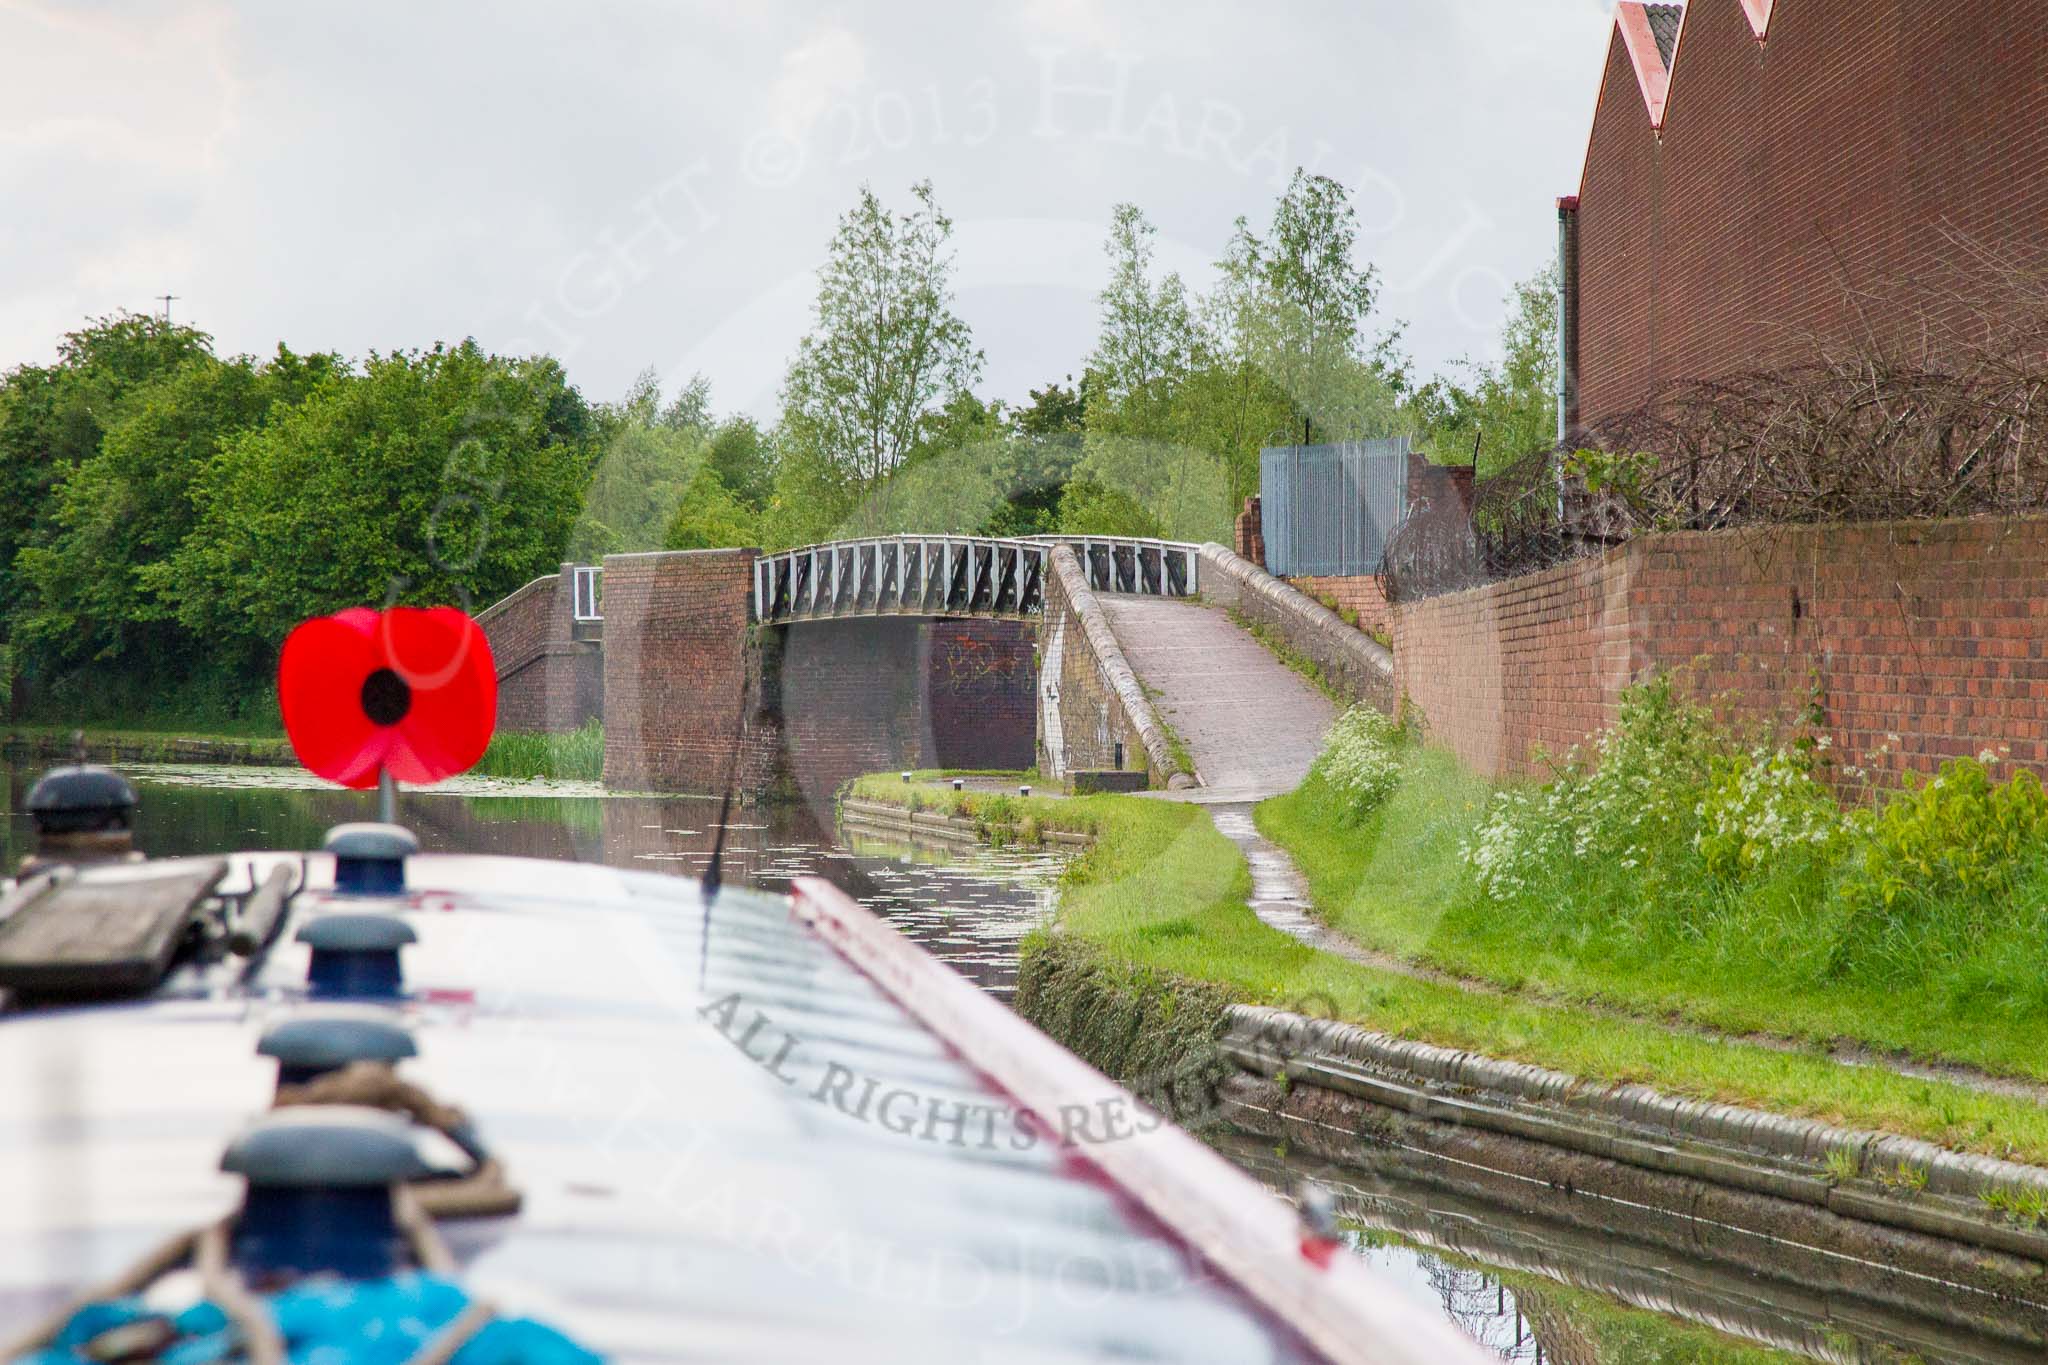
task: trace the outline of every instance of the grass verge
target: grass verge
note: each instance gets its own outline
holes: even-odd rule
[[[1055,932],[1071,950],[1085,946],[1121,969],[1209,985],[1234,1001],[1322,1011],[1391,1034],[1554,1068],[1598,1081],[1649,1084],[1664,1091],[1926,1139],[1963,1150],[2048,1165],[2048,1109],[2023,1099],[1834,1061],[1824,1056],[1679,1033],[1650,1020],[1616,1018],[1559,1003],[1476,992],[1358,964],[1317,951],[1259,921],[1246,904],[1251,879],[1243,857],[1197,806],[1112,794],[1060,800],[959,792],[889,776],[859,779],[851,791],[863,798],[969,815],[992,828],[1021,828],[1025,818],[1094,835],[1094,845],[1065,872]],[[1025,944],[1026,963],[1050,939],[1043,931]]]
[[[140,762],[193,761],[189,746],[216,746],[232,751],[237,762],[288,765],[297,762],[290,744],[276,729],[253,724],[242,730],[231,726],[199,730],[174,726],[156,729],[143,726],[115,728],[13,723],[7,727],[5,743],[13,750],[44,759],[69,759],[75,735],[82,734],[88,755],[116,755],[121,761]]]
[[[1564,885],[1546,885],[1525,896],[1489,899],[1478,894],[1464,854],[1494,790],[1445,751],[1417,746],[1404,759],[1399,783],[1389,798],[1356,821],[1314,781],[1257,807],[1259,830],[1291,854],[1307,879],[1316,914],[1338,931],[1372,948],[1529,996],[1592,1003],[1654,1019],[1674,1017],[1730,1034],[1762,1033],[1822,1044],[1843,1042],[2022,1077],[2047,1078],[2048,999],[2023,985],[2026,974],[1966,960],[1903,991],[1897,983],[1824,970],[1813,939],[1830,922],[1823,895],[1802,868],[1726,889],[1703,877],[1662,897],[1614,886],[1610,860],[1592,858],[1558,871]]]

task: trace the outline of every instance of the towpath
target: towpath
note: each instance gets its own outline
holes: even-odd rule
[[[1158,796],[1207,806],[1218,830],[1244,851],[1253,878],[1252,908],[1261,920],[1316,948],[1398,971],[1398,960],[1364,948],[1321,924],[1310,913],[1307,885],[1289,855],[1257,832],[1251,811],[1257,801],[1293,790],[1305,777],[1339,708],[1216,607],[1170,599],[1102,595],[1099,599],[1129,664],[1151,696],[1155,713],[1184,743],[1202,785]]]
[[[1515,995],[1495,984],[1447,973],[1359,943],[1315,919],[1305,879],[1289,855],[1258,832],[1251,813],[1257,801],[1293,790],[1304,779],[1339,708],[1215,607],[1175,600],[1101,594],[1099,598],[1128,661],[1151,697],[1156,712],[1184,743],[1203,785],[1152,796],[1207,806],[1219,832],[1242,849],[1254,880],[1251,907],[1262,921],[1312,947],[1382,970],[1491,995]],[[1843,1041],[1818,1049],[1839,1062],[2048,1102],[2048,1085],[1949,1063],[1916,1061]],[[1571,1007],[1600,1016],[1657,1023],[1675,1033],[1756,1044],[1789,1052],[1815,1051],[1811,1042],[1761,1034],[1732,1035],[1674,1019],[1647,1020],[1640,1013],[1574,1000]]]

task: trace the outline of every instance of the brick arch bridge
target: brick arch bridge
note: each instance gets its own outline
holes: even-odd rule
[[[1096,591],[1186,597],[1197,592],[1198,547],[1173,542],[1091,537],[1018,538],[892,536],[829,543],[766,555],[751,548],[610,555],[599,565],[563,565],[479,614],[499,669],[501,730],[566,731],[600,718],[605,728],[604,781],[623,789],[710,794],[722,790],[729,777],[747,795],[800,795],[821,807],[850,775],[902,767],[1029,768],[1036,762],[1040,723],[1036,629],[1054,581],[1054,551],[1065,545],[1072,585]]]

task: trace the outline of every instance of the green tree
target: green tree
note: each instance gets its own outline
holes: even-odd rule
[[[1458,363],[1464,377],[1440,376],[1420,387],[1410,398],[1410,407],[1432,457],[1442,463],[1466,463],[1477,450],[1480,473],[1491,474],[1534,452],[1556,445],[1557,291],[1554,265],[1514,285],[1501,337],[1502,357],[1498,362],[1478,363],[1468,359]]]
[[[666,530],[662,549],[724,548],[757,545],[760,539],[759,515],[727,489],[715,469],[707,465],[699,469],[687,487]]]
[[[1077,386],[1070,373],[1063,384],[1059,381],[1051,381],[1043,388],[1028,391],[1032,402],[1010,414],[1012,425],[1019,434],[1040,437],[1077,435],[1085,429],[1087,405],[1086,393],[1093,386],[1086,381]]]
[[[823,541],[845,533],[860,502],[860,491],[843,467],[806,443],[783,439],[777,457],[774,484],[760,521],[764,548],[777,549]]]
[[[458,346],[371,356],[359,373],[319,385],[299,406],[228,441],[194,487],[198,524],[170,560],[141,570],[144,586],[177,606],[177,620],[251,679],[263,676],[282,636],[302,617],[358,604],[451,602],[478,609],[560,562],[590,469],[591,415],[554,360],[490,357],[469,340]]]
[[[1368,340],[1367,328],[1377,297],[1377,270],[1357,262],[1356,222],[1347,191],[1334,180],[1297,169],[1276,207],[1267,235],[1258,237],[1240,220],[1222,263],[1224,308],[1218,314],[1227,328],[1219,347],[1262,367],[1288,398],[1301,443],[1384,435],[1397,419],[1398,394],[1403,377],[1395,355],[1397,336]]]
[[[809,460],[821,459],[839,468],[856,493],[869,492],[925,439],[941,401],[972,386],[984,361],[963,321],[953,312],[949,242],[953,225],[938,206],[929,181],[913,186],[916,208],[893,215],[865,185],[854,208],[841,218],[819,276],[813,330],[802,340],[783,387],[782,439]]]
[[[659,379],[652,369],[643,372],[619,402],[601,406],[596,413],[599,454],[569,551],[571,558],[587,562],[609,554],[679,547],[673,544],[679,526],[698,539],[720,526],[746,528],[733,531],[750,539],[730,543],[753,543],[760,533],[758,512],[771,500],[775,475],[774,451],[769,437],[751,417],[739,414],[719,421],[712,416],[709,380],[694,375],[667,404],[662,403]],[[710,499],[703,508],[692,508],[693,498]]]
[[[713,425],[710,410],[710,384],[707,376],[697,372],[685,383],[671,402],[662,409],[660,417],[661,424],[673,430],[709,431]],[[643,373],[640,383],[655,382],[652,370]]]
[[[75,467],[98,452],[107,428],[119,420],[134,394],[154,378],[175,371],[188,360],[211,356],[211,338],[201,331],[144,315],[123,313],[94,319],[59,342],[57,363],[49,366],[23,365],[0,377],[0,595],[10,605],[20,599],[12,577],[18,551],[40,538],[39,523],[51,504],[51,493]]]
[[[1162,529],[1157,519],[1132,495],[1121,490],[1107,487],[1085,478],[1070,480],[1064,487],[1058,508],[1058,530],[1067,534],[1154,538],[1162,536]]]
[[[1016,417],[1000,402],[985,402],[964,391],[946,405],[920,449],[892,476],[865,520],[881,530],[1013,536],[1055,531],[1060,494],[1080,451],[1075,433],[1040,436],[1024,434]]]
[[[1194,363],[1197,343],[1194,315],[1179,274],[1169,272],[1156,285],[1151,280],[1156,230],[1137,207],[1128,203],[1115,206],[1106,251],[1110,261],[1110,277],[1098,297],[1101,329],[1086,370],[1094,384],[1095,429],[1125,435],[1159,435],[1166,424],[1176,390]]]
[[[667,529],[705,457],[705,426],[708,421],[708,381],[695,376],[665,409],[662,405],[658,375],[650,368],[639,375],[621,401],[600,406],[595,413],[596,459],[566,554],[577,562],[591,562],[607,554],[640,552],[662,548]]]
[[[707,457],[709,465],[726,489],[743,504],[758,509],[766,503],[772,491],[775,470],[773,445],[768,435],[752,417],[740,413],[720,421],[710,431]]]
[[[140,383],[107,430],[98,450],[79,462],[53,491],[42,542],[22,548],[16,562],[21,592],[14,611],[14,643],[34,675],[89,662],[164,667],[196,652],[175,625],[175,580],[145,591],[141,571],[172,556],[195,526],[192,487],[225,440],[296,404],[341,368],[331,355],[299,356],[282,347],[262,367],[246,356],[225,362],[203,352],[189,355],[176,369]]]

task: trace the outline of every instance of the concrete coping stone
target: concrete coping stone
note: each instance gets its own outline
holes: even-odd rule
[[[508,611],[512,606],[546,587],[551,591],[560,578],[559,572],[539,575],[492,604],[475,613],[472,619],[479,625],[484,625]]]
[[[1921,1139],[1831,1125],[1822,1121],[1669,1094],[1641,1084],[1607,1085],[1528,1063],[1508,1061],[1262,1006],[1232,1005],[1223,1046],[1238,1062],[1285,1069],[1300,1085],[1360,1073],[1420,1095],[1458,1096],[1467,1101],[1457,1120],[1564,1145],[1627,1163],[1686,1172],[1717,1183],[1826,1203],[1842,1213],[2048,1260],[2048,1233],[2004,1221],[1983,1202],[1988,1191],[2048,1193],[2048,1169],[1973,1153],[1958,1152]],[[1919,1189],[1834,1186],[1824,1165],[1832,1152],[1849,1152],[1867,1174],[1911,1171]],[[1548,1137],[1519,1116],[1546,1116]]]

